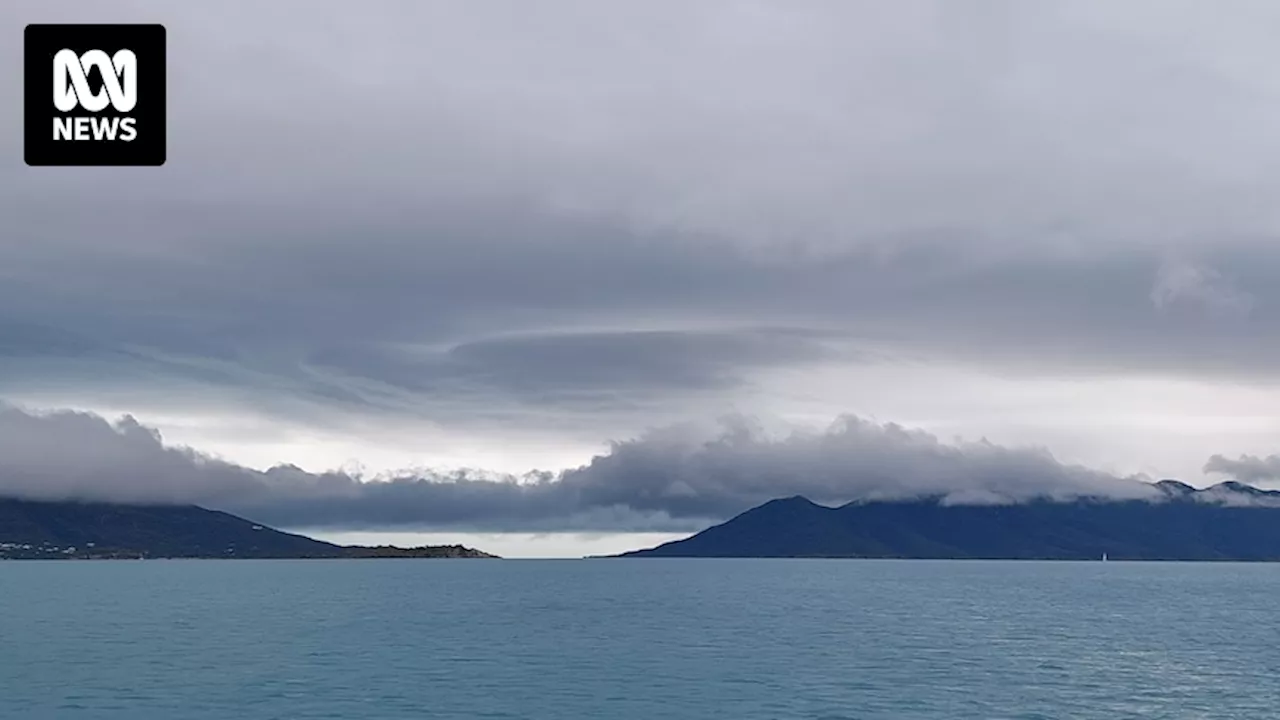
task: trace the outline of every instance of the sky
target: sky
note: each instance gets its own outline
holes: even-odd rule
[[[683,536],[772,498],[800,494],[825,503],[936,493],[975,503],[1085,494],[1142,496],[1153,479],[1280,485],[1280,73],[1280,7],[1271,2],[1051,1],[609,2],[45,2],[18,0],[0,6],[0,95],[21,97],[21,30],[29,22],[163,22],[168,34],[168,160],[162,168],[27,168],[22,161],[20,102],[0,111],[0,493],[33,497],[200,503],[334,540],[464,543],[509,556],[606,554]]]

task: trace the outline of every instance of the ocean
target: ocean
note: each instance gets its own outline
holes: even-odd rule
[[[982,719],[1264,718],[1280,716],[1280,565],[1060,562],[643,559],[564,561],[479,561],[457,560],[0,562],[0,719],[257,720],[463,718],[572,720],[773,719]]]

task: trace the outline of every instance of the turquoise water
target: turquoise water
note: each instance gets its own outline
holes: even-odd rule
[[[688,718],[882,718],[979,719],[1262,718],[1280,715],[1280,565],[995,562],[672,560],[620,561],[193,561],[0,563],[0,718],[106,719],[524,718],[550,720]]]

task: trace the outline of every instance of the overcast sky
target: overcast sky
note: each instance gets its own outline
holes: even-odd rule
[[[162,168],[27,168],[22,161],[20,104],[10,101],[0,116],[0,490],[24,494],[202,502],[327,534],[393,531],[401,538],[495,539],[508,554],[620,549],[699,528],[771,497],[803,493],[830,503],[870,494],[953,493],[957,496],[1143,492],[1139,480],[1280,483],[1280,49],[1280,7],[1273,2],[854,2],[74,2],[16,1],[0,5],[0,97],[21,97],[21,30],[27,22],[162,22],[168,29],[169,162]]]

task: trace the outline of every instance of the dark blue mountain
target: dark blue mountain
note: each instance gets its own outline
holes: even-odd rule
[[[413,548],[341,546],[274,529],[230,514],[189,505],[136,505],[87,502],[47,502],[0,498],[0,559],[197,558],[373,558],[396,557],[493,557],[463,546],[432,546]]]
[[[1063,503],[1046,499],[1008,505],[945,505],[939,497],[902,501],[857,502],[834,508],[817,505],[802,497],[773,500],[684,540],[626,554],[622,557],[797,557],[1098,560],[1104,553],[1114,560],[1217,560],[1280,561],[1280,492],[1262,490],[1238,483],[1225,483],[1202,491],[1171,480],[1156,484],[1161,495],[1150,500],[1082,499]]]

